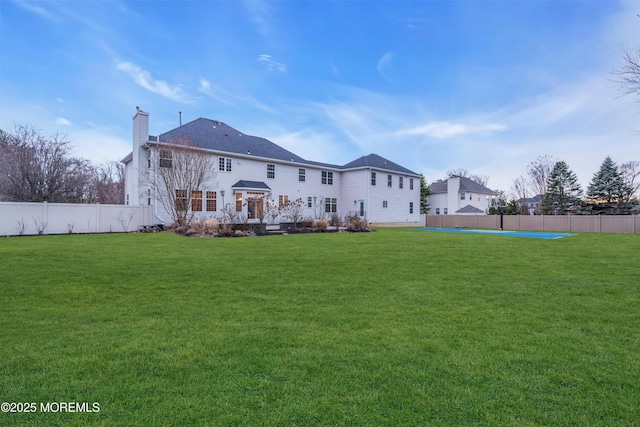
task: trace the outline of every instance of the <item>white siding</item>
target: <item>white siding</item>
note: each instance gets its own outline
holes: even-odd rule
[[[260,158],[249,155],[240,155],[222,152],[211,152],[217,174],[216,183],[211,183],[200,189],[203,193],[203,210],[194,214],[196,218],[221,217],[224,204],[235,203],[235,196],[232,186],[239,181],[252,181],[265,183],[270,189],[270,197],[277,202],[280,195],[287,196],[289,200],[301,199],[305,204],[304,217],[313,219],[319,217],[331,218],[331,213],[325,213],[324,202],[326,198],[337,198],[337,213],[342,218],[348,214],[357,213],[360,201],[364,201],[365,217],[370,222],[418,222],[420,218],[419,210],[420,176],[408,176],[382,170],[374,170],[377,175],[376,186],[371,186],[370,168],[362,168],[345,171],[335,168]],[[153,151],[153,162],[157,161],[156,148],[150,148],[144,144],[150,142],[152,146],[154,141],[148,141],[148,113],[137,111],[133,118],[133,151],[125,163],[125,191],[129,198],[129,205],[147,204],[147,188],[142,185],[140,179],[141,172],[147,169],[148,149]],[[156,222],[171,223],[171,218],[155,195],[152,195]],[[216,191],[217,212],[206,212],[206,191]],[[219,157],[232,158],[232,168],[230,172],[219,170]],[[330,172],[332,176],[332,184],[322,183],[322,171]],[[275,164],[275,177],[268,179],[267,164]],[[305,168],[305,182],[299,181],[299,168]],[[393,175],[393,185],[390,189],[387,185],[387,174]],[[316,205],[310,208],[305,205],[310,196]],[[244,203],[247,198],[246,189],[238,189],[242,194]],[[401,190],[398,185],[400,175],[405,183]],[[242,214],[246,216],[248,212],[247,206],[243,206]],[[410,190],[410,179],[414,180],[414,189]],[[410,203],[413,203],[413,213],[410,213]],[[221,196],[221,191],[225,191],[225,197]],[[248,191],[261,191],[256,188]],[[387,206],[383,207],[385,200]]]

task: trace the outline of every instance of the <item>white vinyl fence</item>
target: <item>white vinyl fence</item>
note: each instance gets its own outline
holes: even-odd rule
[[[640,233],[640,215],[537,215],[533,216],[523,215],[503,215],[503,229],[508,230],[550,231],[623,233],[636,234]],[[500,225],[500,215],[426,215],[426,226],[431,227],[454,228],[452,227],[498,229]]]
[[[153,206],[140,206],[96,204],[79,204],[36,202],[0,202],[0,236],[52,234],[89,233],[120,232],[137,231],[142,225],[152,225],[153,211]]]

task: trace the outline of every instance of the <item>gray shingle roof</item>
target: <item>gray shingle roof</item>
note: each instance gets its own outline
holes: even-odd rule
[[[349,169],[367,167],[386,170],[408,174],[414,175],[418,175],[418,174],[393,162],[382,157],[376,154],[369,154],[369,155],[361,157],[343,166],[344,169]]]
[[[496,192],[468,178],[464,177],[460,177],[460,192],[466,192],[488,194],[497,195]],[[433,194],[440,193],[447,193],[447,180],[434,182],[430,186],[431,191]]]
[[[369,167],[387,170],[405,174],[419,176],[419,174],[375,154],[361,157],[343,166],[311,161],[305,159],[264,138],[244,134],[222,122],[204,118],[199,118],[160,135],[149,137],[150,141],[157,141],[168,143],[184,138],[199,147],[215,151],[260,157],[269,159],[300,163],[321,167],[337,169],[352,169],[364,167]]]
[[[222,122],[200,118],[167,132],[159,135],[160,142],[169,142],[182,138],[186,138],[193,144],[199,147],[212,150],[238,154],[249,155],[277,160],[300,162],[304,162],[304,159],[264,138],[246,135]]]
[[[233,188],[242,188],[255,189],[259,189],[272,190],[263,182],[255,181],[241,180],[230,187]]]
[[[477,213],[481,214],[485,212],[482,210],[471,205],[467,205],[462,208],[456,211],[455,213]]]

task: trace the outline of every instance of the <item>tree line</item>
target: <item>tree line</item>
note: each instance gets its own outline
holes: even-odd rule
[[[629,161],[618,166],[610,156],[606,157],[598,170],[593,176],[585,192],[579,183],[576,175],[565,161],[555,159],[548,155],[539,157],[527,167],[525,174],[515,179],[511,188],[512,199],[505,204],[505,214],[528,214],[527,201],[532,198],[539,203],[539,213],[546,214],[562,215],[570,213],[581,214],[595,214],[618,215],[633,214],[639,212],[639,202],[636,196],[640,187],[640,161]]]
[[[71,144],[64,135],[57,134],[50,136],[46,136],[29,124],[16,124],[11,131],[0,130],[0,201],[70,203],[91,203],[124,204],[124,166],[121,162],[112,161],[99,165],[93,165],[88,160],[73,156]]]

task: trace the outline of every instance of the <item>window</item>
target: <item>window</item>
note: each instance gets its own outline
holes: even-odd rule
[[[164,168],[171,168],[172,166],[172,154],[171,150],[164,149],[160,149],[159,152],[159,167]]]
[[[435,210],[435,214],[438,215],[440,215],[440,208],[436,208]]]
[[[185,190],[175,190],[176,192],[175,205],[176,211],[180,212],[184,212],[188,210],[187,197],[187,191]]]
[[[448,208],[444,208],[443,211],[444,209],[444,215],[447,215],[448,213]]]
[[[465,200],[465,192],[461,192],[460,195],[460,200]]]
[[[308,208],[312,208],[313,206],[313,200],[311,196],[309,196],[307,202],[307,206]]]
[[[226,171],[227,172],[231,172],[232,170],[232,160],[233,159],[229,158],[220,157],[219,160],[219,170],[222,172]]]
[[[409,213],[412,214],[413,214],[414,206],[413,202],[410,202],[409,205]]]
[[[267,164],[267,178],[270,179],[275,179],[275,164]]]
[[[388,177],[387,182],[388,180],[388,187],[392,187],[392,175],[389,174]]]
[[[403,189],[403,177],[399,177],[399,188],[402,189]]]
[[[129,195],[127,192],[126,197],[126,205],[129,205]]]
[[[236,212],[242,212],[243,197],[242,192],[236,192]]]
[[[302,168],[299,168],[299,174],[298,176],[299,182],[305,182],[306,180],[306,169]]]
[[[327,171],[322,171],[322,184],[333,185],[333,172]]]
[[[371,172],[371,186],[375,186],[376,184],[376,172]]]
[[[325,212],[328,213],[336,213],[337,211],[337,198],[331,198],[327,197],[326,199],[325,197]]]
[[[192,194],[191,206],[193,212],[198,212],[202,211],[202,202],[203,192],[201,191],[193,191]]]
[[[289,199],[287,195],[279,195],[279,207],[281,207],[289,202]]]
[[[148,204],[150,207],[151,203],[151,189],[149,188],[147,192],[147,198]]]
[[[388,206],[388,201],[384,200],[386,201],[383,201],[383,208],[387,208]]]
[[[414,182],[413,178],[410,178],[409,180],[410,190],[413,190],[414,188]]]
[[[215,212],[217,209],[217,193],[214,191],[207,191],[206,194],[206,211],[211,212]]]

